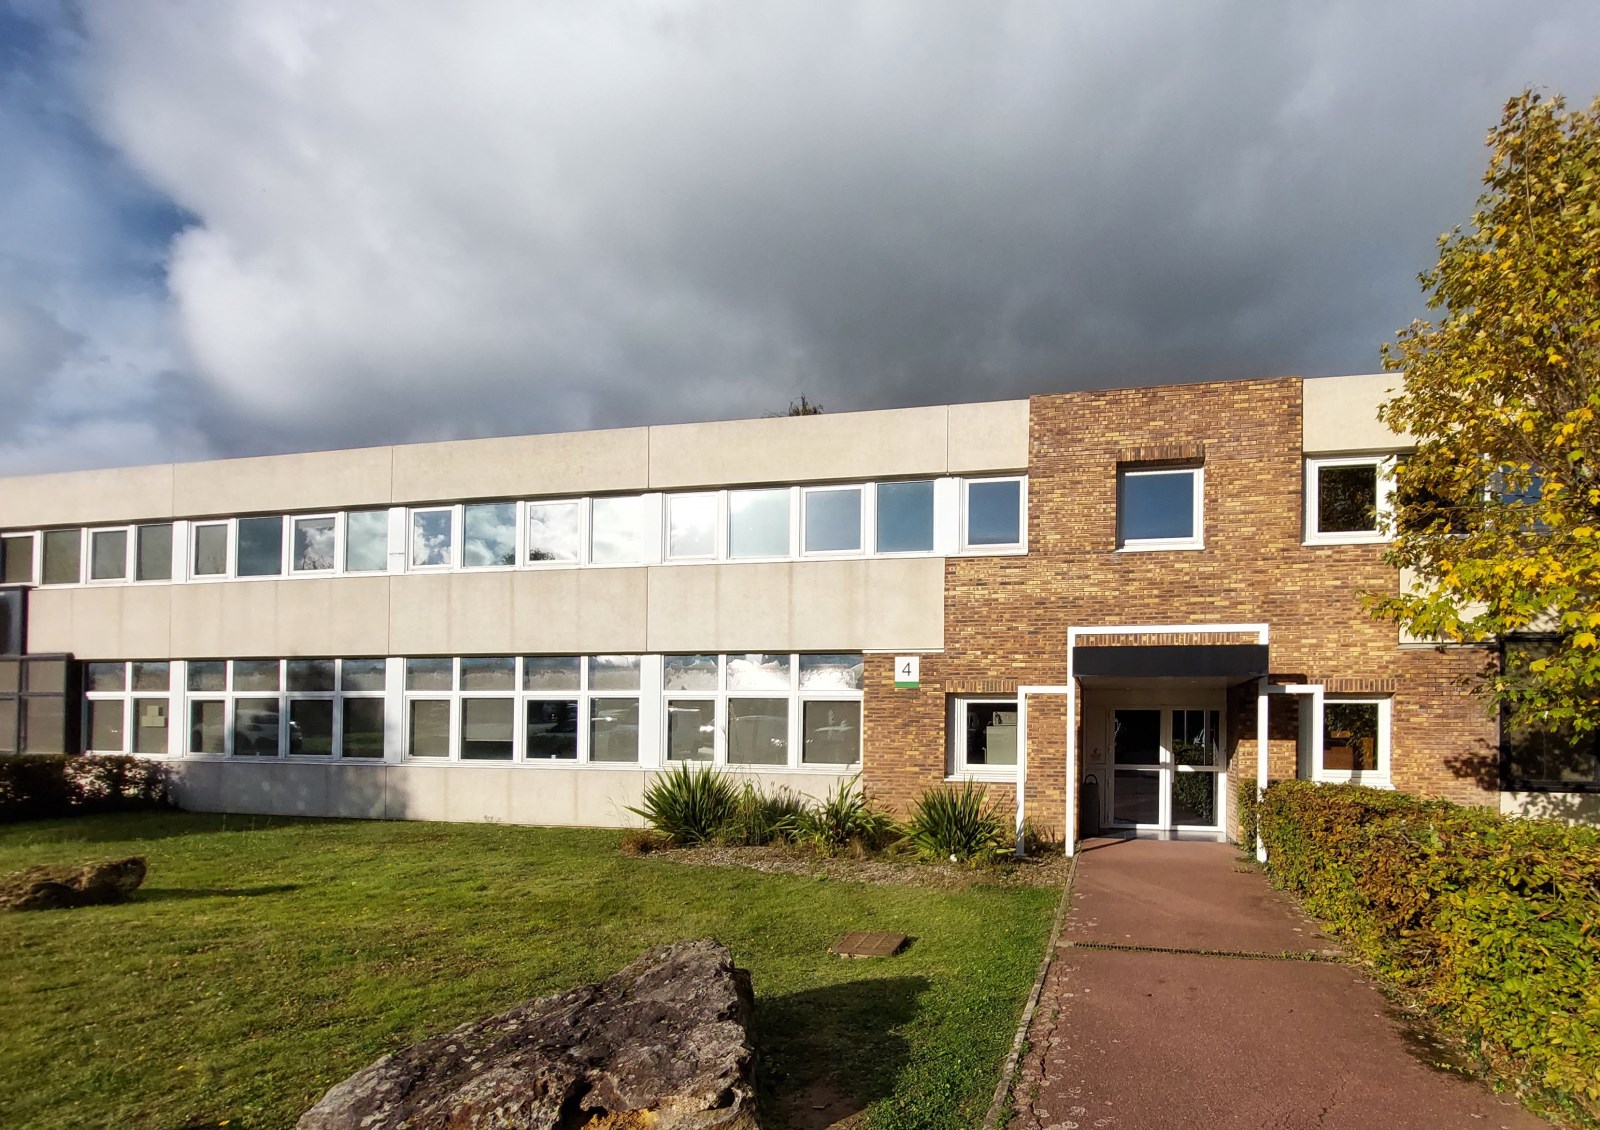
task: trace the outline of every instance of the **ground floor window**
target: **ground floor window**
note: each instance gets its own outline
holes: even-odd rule
[[[1513,789],[1539,791],[1600,791],[1600,734],[1577,735],[1558,727],[1542,728],[1506,725],[1503,730],[1502,755],[1506,784]]]
[[[1321,759],[1312,766],[1313,778],[1324,781],[1363,783],[1387,786],[1390,774],[1390,734],[1391,700],[1387,698],[1328,697],[1323,701]]]
[[[663,745],[665,760],[765,767],[846,766],[860,762],[863,658],[855,653],[737,653],[664,656],[662,661]]]
[[[1016,698],[982,698],[952,697],[950,704],[949,731],[951,735],[950,769],[953,775],[1013,775],[1017,764],[1018,736],[1018,707]]]

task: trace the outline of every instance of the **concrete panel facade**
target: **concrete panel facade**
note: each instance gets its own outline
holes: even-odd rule
[[[81,656],[137,656],[143,658],[163,658],[171,653],[170,627],[175,586],[115,586],[61,589],[41,588],[30,592],[29,649],[36,652],[64,652]]]
[[[1302,440],[1306,454],[1328,454],[1400,450],[1413,446],[1414,440],[1408,435],[1397,435],[1377,419],[1379,407],[1398,392],[1403,382],[1398,373],[1318,378],[1303,381],[1304,410]]]
[[[1029,405],[1026,400],[950,405],[949,410],[946,470],[949,474],[983,473],[1003,470],[1025,470],[1028,464]]]
[[[566,494],[641,491],[647,488],[649,446],[647,428],[554,434],[408,445],[393,448],[392,502],[399,504],[473,498],[553,497]]]
[[[389,505],[391,448],[378,447],[174,465],[173,472],[173,512],[180,516],[218,516],[279,511],[310,511],[348,507]]]
[[[173,517],[173,464],[75,472],[0,479],[0,529],[22,529],[41,526],[64,526],[99,522],[155,520]]]

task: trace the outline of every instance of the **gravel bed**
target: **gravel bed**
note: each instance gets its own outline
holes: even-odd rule
[[[1008,861],[988,868],[944,863],[929,863],[905,857],[828,858],[788,845],[759,846],[705,845],[696,847],[660,849],[650,853],[653,857],[690,866],[740,867],[762,872],[813,876],[842,881],[883,885],[904,885],[957,890],[979,885],[1010,887],[1059,887],[1066,882],[1070,860],[1057,851],[1019,861]]]

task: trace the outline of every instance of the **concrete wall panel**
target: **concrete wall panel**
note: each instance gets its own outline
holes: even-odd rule
[[[1563,820],[1572,823],[1600,825],[1600,794],[1590,793],[1529,792],[1501,792],[1500,797],[1500,811],[1507,815]]]
[[[646,428],[625,429],[408,445],[393,448],[393,502],[402,503],[500,497],[545,497],[569,494],[642,491],[647,487],[648,438]]]
[[[1028,462],[1029,424],[1029,402],[1024,400],[953,405],[949,406],[947,471],[951,474],[977,474],[1013,470],[1026,470]]]
[[[173,516],[173,464],[0,478],[0,529],[79,525],[161,519]]]
[[[937,474],[943,474],[947,455],[947,411],[944,406],[816,416],[661,426],[650,428],[650,481],[653,489],[673,489],[705,485],[752,483],[778,483]]]
[[[389,577],[349,577],[172,585],[172,629],[170,654],[174,657],[319,656],[388,655]]]
[[[30,592],[28,647],[34,652],[68,652],[81,658],[166,658],[170,652],[170,634],[172,586],[118,586],[58,589],[42,588]]]
[[[1400,374],[1383,374],[1318,378],[1303,381],[1303,449],[1308,454],[1400,450],[1413,446],[1414,440],[1408,435],[1397,436],[1376,418],[1381,404],[1395,395],[1403,383]]]
[[[179,517],[298,511],[389,505],[391,448],[376,447],[174,465],[173,505]]]

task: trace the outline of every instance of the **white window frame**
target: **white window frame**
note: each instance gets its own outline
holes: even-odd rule
[[[734,562],[793,560],[797,558],[801,532],[800,525],[799,487],[776,485],[731,488],[722,492],[725,496],[722,508],[723,524],[723,534],[721,544],[727,561]],[[771,555],[735,555],[733,551],[733,535],[732,526],[734,511],[732,503],[734,495],[751,493],[776,494],[783,493],[788,495],[787,521],[788,533],[788,543],[784,552]]]
[[[1312,545],[1385,543],[1390,539],[1387,530],[1392,520],[1396,457],[1392,455],[1370,454],[1353,456],[1323,457],[1307,457],[1304,466],[1304,544]],[[1376,499],[1375,528],[1369,531],[1325,532],[1320,530],[1320,474],[1323,469],[1356,467],[1373,466],[1376,482]]]
[[[528,499],[520,509],[520,524],[519,567],[539,570],[580,568],[590,564],[589,544],[591,535],[591,524],[589,498],[585,496]],[[574,505],[578,516],[576,557],[570,560],[536,561],[528,559],[532,549],[531,524],[531,512],[535,506]]]
[[[959,479],[959,552],[964,555],[985,556],[1017,555],[1027,552],[1028,524],[1028,480],[1025,474],[966,478]],[[970,493],[972,485],[1015,482],[1019,488],[1018,541],[1011,543],[973,543],[970,539],[970,520],[971,514]]]
[[[800,516],[798,546],[800,556],[810,558],[858,558],[866,554],[868,542],[868,495],[874,493],[866,489],[865,484],[840,483],[836,484],[817,484],[800,488]],[[854,548],[838,550],[810,550],[805,543],[808,517],[812,496],[820,493],[853,491],[857,495],[858,509],[857,544]]]
[[[284,517],[284,578],[326,577],[337,576],[343,572],[344,544],[344,516],[342,511],[288,514]],[[334,543],[332,565],[326,569],[300,569],[296,567],[295,552],[295,541],[297,527],[300,521],[332,519]]]
[[[292,528],[288,516],[281,514],[249,514],[234,517],[231,521],[232,544],[230,550],[231,576],[237,579],[252,581],[264,581],[281,580],[291,575],[289,568],[291,552]],[[271,574],[254,574],[246,576],[238,574],[238,541],[241,523],[245,521],[265,521],[275,518],[279,526],[279,551],[278,572]]]
[[[404,549],[405,571],[409,573],[437,573],[458,571],[461,566],[461,518],[459,505],[410,506],[406,511]],[[441,564],[417,564],[414,559],[416,516],[444,512],[449,515],[450,529],[449,560]]]
[[[873,481],[870,490],[864,490],[864,532],[863,553],[871,556],[893,558],[940,556],[940,520],[941,496],[938,477],[910,479]],[[931,493],[930,522],[930,546],[924,550],[882,550],[878,544],[879,492],[886,486],[895,486],[909,484],[928,484]],[[964,498],[964,487],[959,493]]]
[[[1348,783],[1388,789],[1393,787],[1391,775],[1392,733],[1392,695],[1332,694],[1324,693],[1315,697],[1312,711],[1301,711],[1301,734],[1300,747],[1310,779],[1324,783]],[[1327,770],[1322,766],[1325,754],[1323,736],[1327,707],[1341,704],[1375,704],[1378,708],[1377,743],[1376,754],[1377,766],[1376,770]]]
[[[665,515],[664,496],[657,492],[638,492],[588,496],[585,501],[586,522],[584,527],[585,539],[582,547],[583,565],[599,569],[634,568],[662,563],[667,536],[664,525]],[[641,513],[640,546],[641,555],[636,561],[597,561],[594,556],[595,506],[599,502],[633,500],[637,502]],[[651,537],[651,523],[653,523],[655,536]]]
[[[169,585],[183,583],[188,577],[183,565],[182,556],[187,543],[187,524],[184,520],[170,519],[135,523],[129,527],[130,553],[128,579],[126,583],[137,585]],[[163,526],[170,527],[169,569],[167,578],[140,579],[137,575],[139,560],[139,544],[140,530]]]
[[[1117,467],[1116,539],[1118,552],[1142,552],[1204,549],[1205,514],[1204,509],[1204,489],[1205,469],[1203,465],[1179,465],[1175,466],[1141,466]],[[1192,474],[1192,496],[1193,534],[1185,538],[1157,538],[1125,539],[1122,533],[1122,522],[1124,507],[1124,484],[1127,479],[1169,475]]]
[[[89,527],[52,527],[36,530],[35,549],[34,587],[60,589],[83,585],[90,572],[90,562],[88,558],[90,548]],[[64,532],[70,529],[78,535],[78,564],[77,577],[74,581],[48,582],[44,581],[45,541],[49,534]],[[106,584],[115,582],[100,582]]]
[[[362,577],[380,576],[390,571],[390,561],[393,549],[391,533],[395,508],[371,506],[339,510],[338,537],[339,555],[335,571],[336,575]],[[348,565],[349,540],[348,527],[350,515],[359,513],[379,513],[385,515],[385,544],[384,565],[377,569],[351,570]],[[409,564],[410,552],[410,508],[399,508],[402,515],[403,543],[402,560]]]
[[[1019,761],[1020,755],[1022,714],[1019,695],[954,694],[950,696],[947,712],[948,739],[947,743],[947,780],[971,780],[1002,782],[1015,781],[1018,775],[1018,766],[968,765],[966,758],[967,715],[971,706],[1009,706],[1017,716],[1018,727]]]
[[[85,584],[97,587],[126,584],[132,581],[135,561],[136,527],[115,525],[89,527],[85,528],[85,536],[82,551],[84,555],[80,576]],[[97,535],[121,532],[124,536],[123,572],[121,576],[108,578],[94,578],[94,548]]]
[[[705,490],[672,492],[664,495],[662,522],[661,559],[666,564],[710,563],[727,559],[727,535],[729,522],[727,496],[727,490]],[[673,500],[681,498],[702,498],[711,497],[713,514],[712,549],[711,554],[673,554],[671,546],[671,508]]]
[[[185,563],[183,573],[189,582],[212,583],[232,579],[234,575],[235,547],[235,521],[230,518],[191,520],[188,524],[188,536],[185,540]],[[211,526],[223,526],[225,540],[224,567],[220,573],[202,574],[196,572],[197,539],[201,530]]]
[[[86,752],[100,754],[119,754],[150,758],[171,757],[175,733],[180,732],[173,714],[173,703],[182,696],[172,689],[177,675],[177,665],[169,660],[108,661],[94,660],[85,663],[119,663],[123,670],[121,691],[96,691],[88,689],[87,678],[85,684],[82,723],[83,745]],[[167,748],[158,752],[133,750],[136,717],[133,710],[138,701],[163,700],[167,705]],[[121,750],[109,750],[91,746],[92,730],[90,725],[91,703],[112,701],[121,703],[123,717]],[[168,668],[168,685],[165,691],[135,689],[133,681],[133,667],[147,663],[165,663]]]

